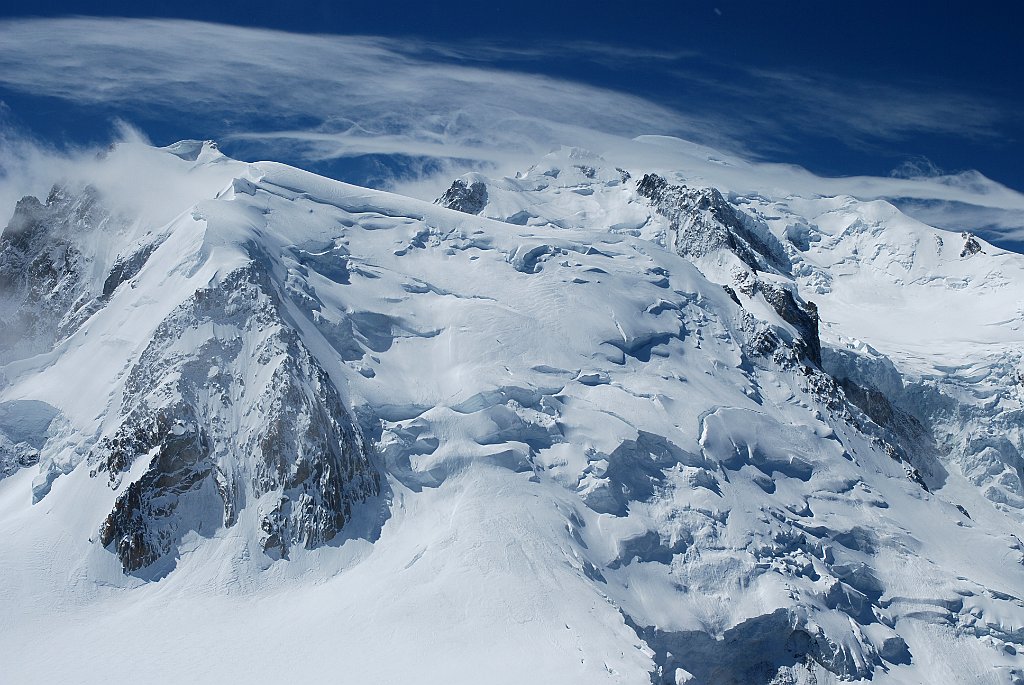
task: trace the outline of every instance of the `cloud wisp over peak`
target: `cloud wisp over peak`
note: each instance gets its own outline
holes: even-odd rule
[[[650,132],[698,133],[696,125],[680,114],[633,96],[550,77],[461,64],[421,56],[436,53],[429,45],[358,36],[318,36],[173,20],[108,20],[77,18],[54,20],[25,20],[0,24],[0,83],[8,89],[65,100],[82,105],[120,108],[141,121],[162,111],[194,116],[220,136],[261,141],[298,143],[314,158],[375,154],[452,157],[489,162],[545,152],[558,143],[589,145],[604,135],[632,136]]]
[[[884,173],[915,153],[896,150],[912,136],[944,136],[991,145],[1007,113],[986,99],[940,88],[863,82],[835,75],[727,63],[692,50],[568,41],[546,45],[519,45],[499,41],[446,44],[419,39],[296,33],[185,20],[70,17],[0,21],[0,98],[42,98],[75,113],[86,112],[107,123],[124,118],[163,138],[214,138],[227,143],[229,153],[242,158],[279,159],[359,183],[384,186],[427,197],[460,172],[477,169],[508,175],[563,144],[595,150],[647,150],[631,141],[644,135],[675,136],[748,160],[807,163],[805,153],[812,139],[878,156],[882,150],[891,158],[871,173]],[[991,224],[1020,225],[1006,213],[1018,211],[1020,194],[987,181],[981,193],[963,187],[964,180],[871,178],[851,169],[843,175],[859,176],[828,187],[855,189],[862,197],[907,197],[992,207]],[[30,181],[41,161],[61,158],[45,146],[19,145],[7,134],[0,169],[10,179],[22,170]],[[757,174],[778,173],[761,166]]]
[[[610,136],[630,138],[646,134],[676,135],[733,152],[762,153],[799,145],[794,136],[806,133],[859,145],[890,142],[916,132],[977,137],[987,135],[1001,115],[997,108],[968,96],[843,81],[835,78],[717,63],[696,53],[569,41],[549,46],[473,43],[444,45],[416,39],[302,34],[182,20],[75,18],[0,21],[0,89],[105,110],[142,122],[172,118],[196,128],[187,134],[243,141],[270,154],[286,146],[314,161],[374,154],[462,160],[499,166],[539,155],[561,144],[600,148]],[[616,85],[647,79],[642,88],[610,88],[587,81],[594,69],[617,74]]]

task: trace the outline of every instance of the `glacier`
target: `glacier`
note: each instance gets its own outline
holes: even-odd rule
[[[645,137],[599,155],[572,147],[557,150],[512,177],[462,176],[433,203],[335,181],[274,162],[236,162],[208,141],[186,141],[164,148],[122,143],[97,164],[133,170],[121,183],[62,182],[46,197],[21,200],[0,239],[0,654],[11,681],[234,682],[311,679],[349,682],[754,684],[870,682],[1024,683],[1024,547],[1017,533],[1024,518],[1023,258],[969,234],[932,228],[882,200],[862,200],[788,169],[772,171],[676,139]]]

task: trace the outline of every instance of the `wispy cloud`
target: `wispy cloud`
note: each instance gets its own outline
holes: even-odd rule
[[[760,69],[714,61],[693,51],[663,51],[578,42],[544,47],[471,42],[454,45],[363,36],[312,35],[176,20],[78,18],[0,21],[0,90],[56,98],[107,116],[184,126],[183,135],[214,137],[242,147],[246,155],[314,163],[370,156],[401,158],[412,175],[391,184],[426,195],[435,191],[440,179],[480,166],[499,174],[522,168],[559,145],[636,152],[632,138],[649,134],[677,136],[748,159],[784,158],[811,135],[852,147],[879,148],[921,133],[980,140],[991,138],[1007,114],[984,99],[917,86],[860,82],[832,75]],[[982,188],[962,187],[964,176],[927,180],[852,178],[825,182],[801,171],[786,177],[809,192],[845,192],[865,197],[907,197],[996,208],[1000,222],[1020,208],[1021,195],[986,181]],[[65,157],[45,145],[5,133],[0,115],[0,173],[8,173],[0,193],[39,192],[43,169],[59,169]],[[538,72],[569,74],[585,80],[590,66],[618,76],[609,82],[644,81],[629,93]],[[752,174],[778,178],[780,169],[761,166]]]
[[[853,139],[865,143],[897,140],[916,133],[949,134],[973,138],[992,137],[995,125],[1007,115],[1000,108],[977,97],[922,86],[916,87],[864,82],[819,74],[799,74],[785,71],[749,70],[750,75],[759,83],[759,93],[772,93],[784,120],[801,130],[848,140]]]
[[[167,20],[106,20],[80,18],[18,21],[0,24],[0,85],[27,93],[57,97],[77,103],[118,108],[138,116],[159,111],[200,118],[223,129],[212,133],[265,142],[300,143],[312,156],[337,157],[375,153],[444,156],[489,162],[545,152],[559,144],[593,144],[605,136],[633,136],[647,133],[714,134],[679,113],[630,95],[544,76],[454,63],[455,54],[438,46],[365,37],[299,35],[266,30]]]
[[[539,47],[468,42],[458,46],[361,36],[309,35],[176,20],[65,18],[0,22],[0,87],[112,109],[134,117],[187,117],[214,135],[257,143],[270,154],[286,146],[318,159],[374,154],[444,157],[497,165],[535,156],[560,144],[598,147],[610,137],[673,134],[732,151],[767,152],[783,150],[808,134],[864,145],[894,140],[918,132],[985,137],[1002,114],[992,105],[961,95],[840,80],[819,75],[762,70],[711,62],[696,53],[578,43]],[[665,85],[656,102],[629,94],[536,73],[563,60],[639,76],[654,73]]]

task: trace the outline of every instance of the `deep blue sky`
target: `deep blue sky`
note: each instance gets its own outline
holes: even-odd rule
[[[570,2],[354,3],[338,2],[296,3],[220,0],[208,3],[107,1],[101,4],[42,0],[29,6],[0,8],[0,17],[77,15],[180,18],[308,33],[360,34],[424,40],[472,52],[474,45],[532,49],[531,55],[489,57],[488,67],[549,75],[634,94],[672,109],[712,113],[724,122],[737,115],[758,119],[744,145],[761,158],[804,165],[815,172],[833,175],[885,174],[906,160],[923,157],[944,171],[974,168],[1016,189],[1024,189],[1024,92],[1024,3],[777,2]],[[155,141],[223,135],[231,126],[202,118],[164,117],[152,110],[77,103],[0,87],[0,99],[7,103],[11,119],[45,139],[60,142],[94,141],[109,135],[109,122],[118,115],[140,125]],[[955,96],[976,104],[980,112],[960,131],[954,105],[948,126],[925,125],[874,135],[870,127],[846,135],[847,120],[801,121],[793,94],[812,100],[819,86],[824,100],[854,93],[850,101],[836,106],[855,110],[879,88],[880,108],[904,91],[932,103]],[[587,44],[628,50],[653,50],[678,57],[621,64],[595,59],[584,49],[545,58],[544,51],[553,46]],[[324,163],[321,168],[343,176],[353,163],[340,166]],[[237,144],[240,157],[251,150]],[[770,97],[775,84],[780,86],[777,98]],[[799,78],[799,92],[788,89]]]

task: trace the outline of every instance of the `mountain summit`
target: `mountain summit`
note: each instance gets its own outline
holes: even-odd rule
[[[720,187],[664,163],[617,164],[575,147],[559,150],[512,178],[459,178],[434,204],[338,182],[280,164],[231,161],[209,142],[185,141],[162,149],[123,144],[103,164],[132,163],[174,218],[156,221],[131,200],[135,189],[61,184],[46,197],[22,199],[0,238],[0,555],[4,669],[14,680],[106,682],[124,671],[143,682],[308,680],[353,682],[758,684],[971,682],[1024,683],[1024,548],[1017,534],[1024,517],[1024,368],[1021,361],[1024,258],[974,237],[926,227],[885,202],[790,192],[769,179],[759,194]]]

